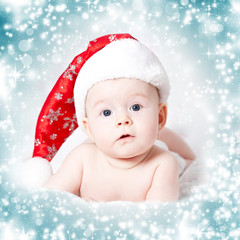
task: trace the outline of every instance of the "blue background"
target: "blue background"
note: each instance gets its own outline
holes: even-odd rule
[[[75,0],[49,1],[45,0],[29,1],[2,0],[0,6],[0,155],[0,239],[237,239],[240,239],[240,196],[239,192],[240,178],[240,162],[239,99],[240,81],[239,77],[240,61],[240,3],[236,0],[229,1],[218,0],[145,1],[141,0],[105,1],[85,1]],[[172,120],[176,113],[185,113],[178,123],[181,128],[181,121],[196,129],[195,139],[204,137],[204,143],[200,146],[210,177],[208,184],[198,189],[176,203],[159,204],[137,203],[86,203],[71,194],[38,190],[30,192],[18,187],[11,171],[19,160],[31,157],[33,146],[35,125],[41,106],[55,82],[73,58],[85,49],[88,41],[105,34],[128,32],[148,45],[160,55],[171,79],[182,79],[180,83],[173,80],[173,93],[175,93],[174,86],[185,88],[180,94],[176,94],[176,99],[183,99],[183,105],[174,99],[169,104],[178,105],[176,111],[170,113],[169,121],[174,125]],[[200,125],[201,118],[205,119],[206,124]],[[199,134],[198,123],[202,134]]]

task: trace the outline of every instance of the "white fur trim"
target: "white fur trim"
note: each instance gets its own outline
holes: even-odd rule
[[[129,78],[138,79],[152,84],[158,88],[161,102],[166,102],[169,94],[170,88],[168,77],[164,69],[156,55],[145,46],[136,40],[130,39],[123,39],[112,42],[96,53],[86,61],[79,73],[74,88],[74,96],[76,113],[79,125],[82,126],[81,120],[85,115],[85,99],[88,91],[92,86],[98,82],[111,79],[122,78]]]
[[[33,189],[37,188],[42,187],[45,182],[51,177],[52,173],[52,168],[49,162],[45,159],[39,157],[35,157],[21,162],[17,168],[16,176],[15,176],[17,180],[17,183],[21,185],[20,187],[28,189]]]

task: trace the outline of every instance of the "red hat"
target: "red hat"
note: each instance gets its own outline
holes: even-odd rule
[[[128,34],[111,34],[96,39],[90,42],[86,51],[76,56],[68,67],[59,78],[46,100],[38,118],[36,129],[33,157],[38,157],[46,159],[50,162],[63,143],[77,127],[82,125],[81,121],[85,113],[85,99],[88,91],[95,83],[109,79],[113,79],[125,77],[138,79],[152,84],[158,88],[161,102],[166,102],[169,92],[169,82],[166,74],[157,56],[145,46]]]

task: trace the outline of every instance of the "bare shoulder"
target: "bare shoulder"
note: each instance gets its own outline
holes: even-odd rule
[[[76,194],[78,194],[81,185],[81,181],[84,167],[84,163],[85,159],[90,158],[94,148],[95,148],[94,144],[81,144],[69,153],[67,157],[63,162],[61,166],[58,170],[48,181],[44,186],[44,187],[66,191]]]
[[[87,159],[94,153],[96,148],[95,144],[91,143],[83,143],[72,150],[68,155],[64,162],[66,163],[73,162],[75,163],[73,164],[81,164],[83,163],[85,159]]]
[[[168,151],[160,148],[158,146],[154,146],[153,153],[153,157],[155,162],[156,162],[158,166],[163,165],[168,165],[170,167],[171,165],[174,169],[175,168],[178,166],[178,162],[175,156]]]
[[[148,201],[175,201],[178,199],[179,195],[179,183],[178,164],[177,160],[171,153],[158,147],[154,149],[155,153],[155,161],[153,161],[157,163],[154,173],[152,181],[151,186],[147,194],[146,199]]]
[[[96,145],[93,143],[83,143],[79,145],[75,148],[74,148],[70,154],[72,154],[85,153],[90,152],[96,149]]]

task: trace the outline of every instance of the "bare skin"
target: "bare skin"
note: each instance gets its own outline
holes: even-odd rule
[[[158,136],[168,145],[169,149],[178,153],[190,162],[194,159],[194,155],[191,150],[183,140],[171,131],[164,128],[166,121],[167,109],[165,104],[159,103],[159,97],[155,88],[151,85],[141,81],[133,79],[120,79],[116,80],[108,80],[94,86],[89,90],[86,103],[87,116],[83,119],[83,123],[90,140],[88,143],[84,143],[72,151],[63,163],[58,172],[51,177],[44,187],[66,191],[73,193],[88,201],[132,201],[136,202],[143,201],[176,201],[179,197],[179,168],[177,159],[172,155],[170,151],[166,151],[154,145]]]
[[[187,167],[188,167],[196,157],[194,153],[189,146],[181,137],[171,130],[165,127],[166,128],[163,128],[159,135],[159,140],[163,141],[168,147],[170,151],[177,153],[183,158],[184,158],[187,164],[186,168]]]

